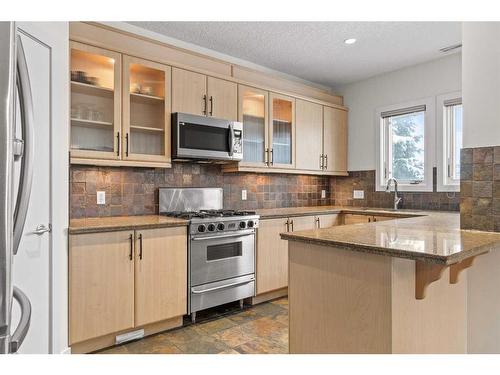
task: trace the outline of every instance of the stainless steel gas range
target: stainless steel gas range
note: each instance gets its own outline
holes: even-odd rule
[[[160,188],[159,193],[160,214],[189,220],[188,263],[188,310],[194,323],[196,319],[196,312],[211,307],[239,300],[242,307],[244,299],[255,295],[255,261],[256,229],[259,223],[259,217],[255,212],[228,210],[223,210],[223,190],[218,188]]]

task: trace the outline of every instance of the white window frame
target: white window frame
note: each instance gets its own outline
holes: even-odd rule
[[[461,99],[462,95],[461,91],[458,91],[445,94],[438,95],[436,99],[436,107],[437,111],[436,116],[437,132],[436,139],[437,161],[437,192],[460,192],[460,180],[456,180],[449,177],[450,163],[452,160],[451,154],[452,150],[451,142],[454,140],[450,136],[450,124],[447,117],[445,115],[445,102],[457,99]]]
[[[393,111],[425,105],[424,124],[424,166],[425,170],[424,181],[416,185],[402,182],[398,184],[398,191],[417,192],[433,192],[433,168],[435,165],[435,156],[434,152],[435,144],[435,97],[428,97],[420,99],[397,104],[383,107],[377,108],[375,112],[376,137],[376,180],[375,187],[376,191],[385,191],[387,179],[390,176],[385,177],[385,173],[388,155],[386,142],[385,138],[386,134],[382,117],[383,112]]]

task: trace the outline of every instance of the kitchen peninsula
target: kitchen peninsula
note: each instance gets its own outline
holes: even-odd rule
[[[472,266],[476,256],[488,257],[490,252],[500,248],[500,234],[460,230],[459,214],[436,212],[419,212],[420,216],[311,230],[282,233],[281,237],[289,242],[290,353],[467,353],[467,268]]]

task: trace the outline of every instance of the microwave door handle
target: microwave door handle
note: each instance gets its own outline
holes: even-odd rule
[[[14,286],[13,291],[13,296],[15,300],[19,303],[21,311],[21,317],[18,325],[11,337],[9,345],[9,353],[16,353],[23,342],[28,332],[30,326],[31,314],[31,304],[27,296],[18,288]]]
[[[33,176],[34,139],[33,108],[32,96],[29,75],[24,51],[21,39],[18,35],[17,40],[17,87],[19,94],[19,98],[22,130],[24,141],[23,153],[21,157],[21,163],[19,189],[14,215],[14,236],[13,251],[16,255],[20,243],[27,215],[32,184]]]
[[[231,156],[232,158],[234,151],[234,127],[232,123],[230,124],[229,125],[229,156]]]

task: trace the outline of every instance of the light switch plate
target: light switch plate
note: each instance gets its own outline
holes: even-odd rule
[[[322,199],[326,198],[326,190],[321,190],[321,197]]]
[[[97,205],[105,205],[105,191],[97,191]]]
[[[243,200],[247,200],[247,190],[242,190],[241,193],[241,199]]]
[[[364,199],[364,190],[354,190],[353,193],[353,199]]]

